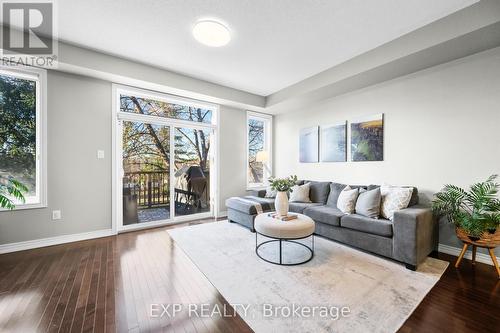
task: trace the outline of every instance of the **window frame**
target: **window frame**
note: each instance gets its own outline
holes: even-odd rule
[[[10,66],[0,65],[0,74],[21,79],[31,80],[36,82],[36,137],[35,141],[36,149],[36,194],[35,198],[37,198],[36,202],[16,203],[14,211],[19,210],[45,208],[48,206],[47,197],[47,131],[47,72],[45,69],[35,68],[17,65]],[[12,211],[8,209],[0,208],[0,211]]]
[[[272,175],[273,167],[272,169],[273,155],[272,149],[273,145],[273,116],[271,115],[251,111],[247,111],[246,122],[246,165],[245,169],[246,177],[246,186],[247,190],[251,190],[260,189],[266,187],[268,183],[267,179]],[[249,170],[249,121],[251,119],[265,122],[264,123],[264,148],[267,152],[268,150],[269,160],[267,163],[270,173],[264,166],[263,173],[263,183],[250,183]]]

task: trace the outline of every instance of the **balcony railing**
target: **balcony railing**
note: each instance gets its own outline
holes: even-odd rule
[[[170,201],[169,173],[165,171],[151,171],[149,172],[128,172],[124,174],[123,186],[124,195],[129,195],[136,198],[138,208],[152,207],[168,205]]]

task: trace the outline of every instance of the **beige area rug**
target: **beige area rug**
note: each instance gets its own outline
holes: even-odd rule
[[[230,304],[238,304],[235,309],[255,332],[393,332],[397,331],[439,279],[448,266],[447,262],[428,257],[416,272],[408,270],[401,264],[385,259],[315,236],[315,256],[310,262],[297,266],[279,266],[267,263],[255,255],[255,235],[241,226],[223,221],[169,230],[170,235]],[[289,255],[302,255],[297,247],[287,249]],[[273,246],[263,250],[265,255],[273,255]],[[250,306],[245,312],[240,304]],[[345,316],[338,315],[343,307]],[[308,313],[307,308],[315,314]]]

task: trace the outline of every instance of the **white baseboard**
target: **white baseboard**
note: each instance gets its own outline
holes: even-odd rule
[[[110,229],[100,230],[77,234],[65,235],[41,239],[27,241],[0,245],[0,254],[20,251],[50,246],[73,242],[104,237],[111,236],[117,234]]]
[[[451,255],[458,256],[459,256],[460,252],[461,252],[461,248],[459,248],[442,244],[439,244],[438,248],[438,252],[440,252]],[[479,262],[491,265],[493,265],[491,257],[487,254],[477,252],[476,257],[476,261]],[[469,247],[469,248],[464,256],[464,258],[468,259],[472,259],[472,247]],[[497,261],[499,261],[500,263],[500,257],[497,256]]]

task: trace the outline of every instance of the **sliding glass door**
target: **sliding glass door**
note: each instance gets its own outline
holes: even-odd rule
[[[117,226],[119,230],[124,230],[198,218],[213,216],[214,212],[213,204],[215,173],[215,135],[217,129],[215,123],[216,109],[211,105],[200,105],[190,101],[175,99],[167,95],[153,94],[141,90],[115,89],[117,107],[116,116],[116,177],[115,198]]]
[[[208,130],[191,128],[175,128],[174,136],[175,158],[174,163],[175,175],[175,184],[174,188],[175,198],[175,216],[188,215],[210,211],[210,178],[211,174],[210,165],[210,155],[212,131]]]
[[[129,225],[138,223],[168,220],[170,216],[170,131],[169,127],[139,122],[123,121],[123,129],[122,134],[123,142],[122,147],[123,179],[123,225]]]

